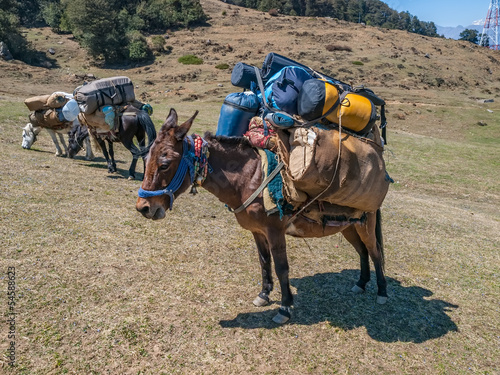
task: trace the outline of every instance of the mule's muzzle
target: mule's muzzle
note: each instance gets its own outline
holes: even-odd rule
[[[22,146],[23,149],[30,149],[35,139],[34,134],[30,135],[23,131],[23,135]]]
[[[138,198],[136,205],[136,210],[142,214],[145,218],[155,220],[163,219],[166,215],[165,209],[160,205],[151,204],[147,199]]]

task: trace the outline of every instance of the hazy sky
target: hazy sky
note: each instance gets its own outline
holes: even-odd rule
[[[481,20],[485,20],[491,0],[381,0],[387,3],[393,9],[399,12],[404,11],[408,11],[413,15],[417,16],[422,21],[431,21],[440,26],[470,26],[474,21]]]

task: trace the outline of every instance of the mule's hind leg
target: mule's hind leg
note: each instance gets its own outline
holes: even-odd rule
[[[85,159],[88,160],[93,160],[95,157],[93,153],[91,144],[90,137],[86,137],[84,140],[85,149],[86,153]]]
[[[134,180],[135,178],[135,173],[136,167],[138,160],[139,159],[134,156],[133,155],[132,161],[129,168],[129,174],[128,179],[130,180]]]
[[[376,212],[368,213],[366,223],[362,224],[355,224],[356,231],[367,250],[369,255],[373,262],[375,268],[378,288],[377,299],[377,303],[382,304],[386,303],[387,299],[387,283],[384,274],[384,265],[383,242],[381,227],[381,220],[380,209]]]
[[[370,270],[368,250],[361,239],[353,225],[343,230],[342,234],[355,249],[358,253],[360,258],[360,278],[351,290],[355,293],[361,293],[365,291],[366,284],[370,281]]]
[[[142,154],[142,148],[140,148],[140,150],[139,155],[137,149],[133,144],[133,139],[125,139],[125,137],[123,137],[121,141],[124,146],[131,152],[132,156],[132,161],[129,168],[129,174],[128,179],[130,180],[134,180],[135,178],[135,172],[138,160],[138,159]],[[139,139],[139,145],[144,144],[144,140]]]
[[[253,233],[254,238],[257,246],[262,275],[262,289],[258,296],[254,299],[253,304],[256,306],[266,306],[269,302],[269,294],[273,289],[273,285],[271,265],[271,255],[269,249],[269,245],[264,235],[257,233]]]

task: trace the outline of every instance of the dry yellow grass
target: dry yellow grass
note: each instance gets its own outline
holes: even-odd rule
[[[0,235],[3,241],[0,256],[0,309],[7,313],[7,269],[16,267],[16,368],[8,367],[8,327],[4,319],[0,327],[0,372],[14,374],[247,374],[333,374],[495,374],[499,372],[500,221],[498,89],[500,85],[497,53],[458,42],[345,24],[332,20],[277,18],[210,0],[202,1],[211,18],[211,27],[171,33],[172,54],[160,57],[154,65],[123,70],[102,70],[91,67],[73,41],[44,30],[30,30],[28,35],[44,49],[55,45],[58,69],[46,70],[15,63],[0,62],[0,137],[2,158],[0,178]],[[31,151],[21,149],[21,131],[28,113],[22,102],[27,96],[72,89],[81,82],[72,75],[90,72],[98,76],[129,75],[155,109],[154,120],[159,126],[172,106],[183,120],[199,109],[194,131],[214,130],[222,100],[227,93],[239,90],[230,86],[230,71],[215,70],[215,64],[242,61],[260,66],[266,53],[273,51],[299,59],[312,67],[330,69],[338,78],[367,83],[389,101],[389,143],[386,154],[389,174],[396,180],[383,206],[389,301],[385,306],[376,305],[374,280],[362,296],[349,292],[358,275],[358,258],[351,246],[339,236],[305,241],[291,238],[288,242],[292,287],[297,299],[292,322],[278,328],[271,320],[280,299],[279,291],[272,293],[273,305],[258,309],[250,303],[260,289],[260,270],[252,236],[238,227],[232,215],[213,196],[202,190],[198,196],[181,195],[164,221],[146,221],[134,209],[139,182],[125,180],[130,155],[122,146],[116,146],[119,174],[108,175],[102,158],[90,162],[54,157],[51,139],[43,132]],[[205,64],[195,67],[178,64],[177,57],[190,53],[203,57]],[[350,44],[352,53],[328,52],[325,44]],[[444,78],[450,85],[435,86],[436,78]],[[494,103],[478,103],[477,98],[495,98]],[[215,49],[229,44],[234,48],[232,52]],[[354,66],[351,61],[364,61],[364,66]]]

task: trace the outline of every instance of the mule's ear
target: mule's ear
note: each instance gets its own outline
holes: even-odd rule
[[[176,128],[175,132],[175,136],[178,141],[182,141],[190,129],[194,120],[199,112],[200,111],[196,111],[194,115],[180,126]]]
[[[162,128],[164,127],[171,128],[177,126],[178,118],[177,114],[174,108],[171,108],[169,114],[166,119],[165,123],[163,124]]]
[[[169,130],[177,126],[178,117],[176,112],[175,109],[171,108],[169,114],[166,119],[159,132],[158,135],[157,139],[159,139],[167,135],[168,131]]]

